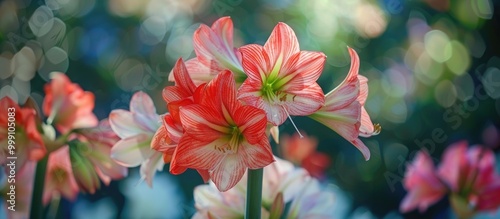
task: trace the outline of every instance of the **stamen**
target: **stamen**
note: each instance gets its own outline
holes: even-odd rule
[[[303,136],[300,132],[292,119],[290,115],[286,109],[283,105],[281,105],[288,117],[294,127],[299,135],[300,138],[303,138]]]

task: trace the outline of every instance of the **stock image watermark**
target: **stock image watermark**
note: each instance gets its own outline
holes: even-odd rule
[[[16,159],[17,161],[16,152],[16,146],[15,142],[16,127],[15,118],[16,112],[14,107],[7,108],[7,119],[8,123],[7,130],[8,137],[7,144],[8,151],[6,168],[8,169],[8,174],[7,179],[8,185],[8,191],[6,194],[7,200],[6,200],[8,204],[7,209],[11,211],[15,211],[16,197]]]

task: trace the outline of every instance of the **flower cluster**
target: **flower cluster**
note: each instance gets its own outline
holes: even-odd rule
[[[164,162],[170,162],[170,173],[179,174],[189,168],[197,170],[206,181],[209,177],[220,191],[227,191],[239,183],[247,168],[256,169],[265,167],[274,161],[267,133],[272,133],[277,140],[277,126],[282,125],[291,116],[309,116],[337,132],[361,151],[366,160],[371,156],[368,148],[359,140],[359,136],[366,137],[378,134],[380,130],[379,125],[373,125],[364,107],[368,92],[367,79],[359,74],[359,59],[354,49],[348,48],[352,61],[350,70],[345,80],[333,90],[325,95],[317,82],[325,63],[326,57],[322,52],[301,51],[294,31],[285,23],[278,23],[264,45],[250,44],[236,49],[233,44],[233,22],[228,16],[218,19],[211,27],[202,24],[194,34],[194,46],[196,57],[185,62],[181,58],[177,61],[169,77],[176,85],[164,88],[162,95],[170,112],[162,116],[163,126],[158,129],[153,140],[152,148],[163,153]]]
[[[331,218],[335,216],[332,207],[335,201],[334,194],[323,188],[317,180],[309,176],[305,170],[300,168],[294,168],[293,164],[285,160],[275,158],[276,162],[264,168],[262,205],[261,212],[262,218]],[[195,206],[198,212],[192,218],[243,218],[245,214],[245,199],[247,186],[247,182],[244,177],[235,187],[225,192],[219,192],[213,183],[196,187],[194,191]]]
[[[443,156],[442,161],[438,168],[435,168],[431,158],[426,151],[422,151],[417,154],[412,164],[407,167],[406,175],[404,181],[404,186],[409,191],[399,207],[402,212],[407,212],[417,208],[422,212],[446,195],[449,195],[450,201],[456,213],[463,217],[469,217],[479,211],[488,211],[497,209],[500,205],[500,176],[495,170],[495,157],[492,151],[481,146],[474,146],[467,148],[468,142],[462,141],[448,147]]]
[[[17,159],[16,167],[20,176],[18,180],[23,180],[22,186],[19,186],[18,191],[22,191],[24,205],[29,206],[33,184],[35,163],[43,159],[47,159],[47,169],[44,176],[45,181],[43,191],[43,202],[46,206],[55,197],[62,197],[73,200],[80,190],[93,194],[101,185],[101,179],[107,186],[111,180],[121,179],[127,175],[127,169],[112,160],[110,156],[111,148],[119,139],[112,130],[107,120],[98,121],[92,111],[94,107],[94,94],[83,90],[79,85],[72,83],[64,73],[52,73],[50,82],[44,86],[45,96],[42,107],[43,113],[37,111],[33,104],[27,103],[25,107],[21,107],[7,96],[0,100],[0,111],[5,111],[10,108],[15,108],[15,155]],[[7,128],[8,122],[5,117],[1,117],[0,126],[4,127],[0,133],[0,164],[5,165],[10,151],[7,147]],[[18,214],[23,214],[27,208],[23,208]],[[41,119],[44,115],[46,119],[44,124]],[[7,115],[6,111],[2,114]]]

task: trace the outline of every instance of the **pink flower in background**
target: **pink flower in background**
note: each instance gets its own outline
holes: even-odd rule
[[[370,152],[368,148],[359,138],[359,136],[366,137],[380,133],[380,126],[374,126],[371,122],[370,118],[363,106],[366,100],[368,93],[367,78],[358,75],[359,67],[359,58],[356,52],[352,49],[348,47],[351,58],[351,67],[347,76],[341,84],[325,95],[325,105],[317,112],[310,116],[312,118],[328,127],[336,132],[351,143],[362,152],[365,159],[369,160],[370,156]]]
[[[294,167],[292,163],[275,157],[276,161],[264,168],[262,202],[261,214],[263,218],[268,218],[272,212],[272,207],[280,204],[284,207],[287,204],[291,206],[277,215],[286,218],[333,218],[334,195],[327,190],[321,187],[317,180],[310,177],[304,169]],[[228,191],[220,192],[212,182],[208,185],[201,185],[196,187],[194,193],[195,205],[197,212],[192,218],[240,218],[244,217],[245,211],[245,201],[247,185],[246,177],[243,177],[241,181]]]
[[[83,154],[92,164],[99,178],[107,185],[113,180],[123,179],[127,175],[128,169],[120,165],[111,158],[111,148],[119,141],[119,137],[114,132],[111,128],[109,121],[106,119],[101,121],[97,127],[77,130],[79,140],[87,145],[87,149]]]
[[[462,141],[449,146],[444,152],[441,163],[436,171],[431,159],[426,152],[419,152],[411,165],[408,166],[404,181],[404,185],[408,192],[399,209],[403,212],[407,212],[417,208],[422,212],[445,195],[449,195],[451,204],[457,215],[470,217],[479,211],[491,211],[500,208],[500,175],[496,172],[495,167],[496,163],[494,154],[490,149],[480,146],[473,146],[469,148],[467,141]]]
[[[417,208],[422,212],[426,210],[431,205],[439,200],[447,193],[447,189],[440,179],[436,172],[431,158],[426,151],[421,151],[416,155],[414,160],[407,168],[404,180],[404,186],[408,191],[408,193],[403,200],[400,206],[400,212],[408,212]]]
[[[0,164],[4,165],[9,162],[7,157],[12,156],[17,157],[15,166],[17,170],[22,169],[25,163],[29,161],[39,161],[47,152],[43,142],[42,137],[38,131],[35,121],[36,116],[36,110],[29,108],[22,108],[11,99],[8,97],[3,97],[0,101],[0,150]],[[10,151],[8,147],[9,144],[15,146],[15,154],[9,154]],[[9,135],[15,138],[9,143]],[[13,117],[9,117],[8,114],[13,115]],[[4,171],[9,171],[7,167]]]
[[[267,120],[275,125],[281,125],[286,119],[288,115],[299,115],[303,116],[312,114],[322,107],[324,103],[324,95],[320,86],[316,83],[323,69],[326,57],[323,53],[319,52],[300,51],[298,41],[293,30],[287,25],[283,23],[279,23],[274,29],[269,38],[264,46],[252,44],[241,47],[242,59],[243,68],[248,77],[241,86],[238,91],[238,98],[247,104],[264,110],[267,114]]]
[[[448,186],[452,192],[457,194],[469,203],[471,208],[479,211],[490,210],[496,210],[500,205],[500,176],[495,170],[495,156],[491,150],[480,146],[474,146],[467,148],[468,144],[465,140],[449,146],[444,154],[438,173],[441,178]]]
[[[69,200],[74,200],[79,192],[79,188],[73,174],[72,165],[70,159],[69,150],[69,146],[63,146],[49,155],[46,174],[45,179],[44,191],[43,196],[43,202],[46,206],[51,200],[53,196],[61,196]]]
[[[305,169],[314,177],[319,178],[323,178],[326,170],[331,163],[331,160],[329,156],[323,153],[316,151],[318,143],[317,139],[309,136],[304,133],[302,137],[296,132],[293,136],[284,135],[281,140],[279,144],[281,147],[282,154],[284,159],[288,160],[295,164],[300,165]]]
[[[201,24],[199,28],[194,32],[193,41],[194,49],[197,57],[189,60],[185,63],[190,76],[195,83],[198,84],[208,82],[216,76],[220,72],[227,69],[232,71],[237,79],[240,78],[244,79],[245,77],[241,63],[241,56],[239,51],[233,46],[233,23],[230,17],[223,17],[215,21],[211,27]],[[174,81],[173,71],[169,76],[169,81]]]
[[[227,191],[239,182],[247,168],[256,169],[264,167],[273,162],[273,158],[269,142],[265,132],[267,122],[263,111],[251,106],[243,106],[236,98],[236,86],[233,74],[227,70],[217,75],[213,80],[203,87],[199,88],[200,102],[180,108],[180,117],[184,132],[173,156],[170,171],[174,174],[179,174],[187,168],[206,170],[210,173],[210,177],[220,191]]]
[[[143,92],[138,92],[133,95],[130,104],[130,111],[118,109],[111,112],[109,116],[109,122],[112,129],[121,139],[111,149],[111,157],[119,164],[126,167],[133,167],[141,165],[141,177],[146,180],[149,186],[152,186],[152,179],[155,171],[162,171],[164,164],[161,158],[163,153],[155,151],[151,147],[151,142],[155,134],[161,125],[160,117],[157,113],[153,102],[149,96]]]
[[[55,125],[59,132],[64,133],[76,128],[84,128],[97,126],[98,122],[97,117],[92,112],[94,105],[94,100],[95,98],[93,93],[87,91],[83,91],[79,85],[75,83],[72,83],[66,75],[62,73],[52,73],[50,82],[44,86],[45,96],[42,108],[44,114],[48,117],[47,122]]]

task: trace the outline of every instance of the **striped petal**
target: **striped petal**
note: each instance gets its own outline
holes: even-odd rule
[[[156,132],[153,137],[151,141],[150,147],[155,150],[161,152],[165,151],[170,148],[174,146],[172,146],[173,143],[171,139],[169,138],[167,130],[164,126],[161,126]]]
[[[241,157],[236,154],[227,154],[223,159],[213,170],[210,174],[210,176],[216,186],[220,190],[218,191],[224,192],[235,186],[239,182],[243,176],[245,172],[246,168],[244,162]]]
[[[330,110],[323,108],[316,113],[310,116],[310,117],[319,122],[323,124],[336,132],[347,140],[351,141],[355,140],[358,136],[358,132],[360,124],[359,120],[360,116],[360,112],[361,108],[358,102],[353,102],[348,106],[342,109]]]
[[[222,160],[226,155],[222,152],[215,149],[216,146],[227,144],[227,142],[218,139],[211,142],[201,141],[196,139],[189,135],[184,135],[179,143],[175,152],[174,153],[171,164],[172,166],[181,167],[187,167],[195,169],[201,169],[210,170],[214,168],[219,164],[223,162]],[[178,172],[172,171],[172,167],[170,171],[174,174],[179,174]]]
[[[362,154],[366,161],[368,161],[370,158],[370,151],[368,147],[358,138],[351,142]]]
[[[253,86],[258,87],[262,86],[262,79],[270,73],[271,69],[271,62],[268,55],[265,50],[261,45],[254,44],[250,44],[242,47],[239,49],[242,55],[242,62],[243,68],[248,77],[247,81],[251,81]]]
[[[130,103],[130,111],[135,113],[147,115],[156,115],[156,109],[152,100],[149,95],[141,91],[137,91],[132,97]]]
[[[237,109],[235,113],[234,118],[236,124],[245,137],[245,138],[250,144],[254,144],[259,143],[265,134],[267,124],[267,120],[266,115],[264,111],[251,106],[242,106]]]
[[[147,159],[141,166],[140,170],[141,178],[143,178],[146,182],[151,189],[152,187],[152,183],[154,175],[158,169],[159,172],[163,169],[164,165],[164,163],[162,159],[162,153],[157,152],[152,154],[152,156]]]
[[[368,86],[368,79],[365,77],[361,75],[358,75],[359,87],[359,95],[357,100],[361,103],[360,104],[364,106],[367,98],[369,89]]]
[[[326,60],[326,55],[320,52],[300,51],[301,52],[296,54],[297,58],[296,62],[292,64],[285,64],[281,70],[281,72],[286,72],[286,73],[281,80],[288,82],[281,88],[288,91],[292,91],[301,90],[305,87],[311,84],[316,82],[319,78],[323,70],[324,64]]]
[[[186,133],[191,135],[195,138],[201,140],[210,142],[220,137],[222,132],[228,132],[227,124],[220,124],[225,121],[219,113],[212,109],[198,104],[194,104],[182,108],[180,112],[180,116],[182,125]]]
[[[233,25],[232,20],[228,17],[223,17],[216,21],[211,28],[203,24],[195,31],[193,38],[194,49],[198,59],[204,66],[211,66],[218,70],[230,69],[236,73],[242,72],[240,61],[237,54],[238,51],[234,50],[233,43]]]
[[[213,79],[219,72],[219,70],[216,66],[216,64],[214,60],[209,66],[205,65],[198,60],[198,58],[193,58],[185,62],[185,65],[188,72],[195,85],[199,85],[203,83],[206,83]],[[174,81],[174,79],[173,72],[171,72],[169,76],[169,81]]]
[[[178,124],[171,115],[167,113],[164,117],[163,120],[163,125],[165,128],[167,132],[168,137],[171,139],[172,143],[178,143],[183,134],[183,130],[181,124],[180,126],[180,121]]]
[[[251,169],[255,169],[262,168],[274,162],[274,158],[269,141],[266,139],[262,139],[261,141],[255,144],[244,144],[240,146],[239,156],[243,158],[243,163],[244,161],[245,166]]]
[[[279,57],[283,60],[287,60],[293,55],[299,52],[299,44],[295,34],[293,30],[286,24],[281,22],[276,25],[267,41],[264,46],[264,48],[267,52],[272,63],[276,63]]]
[[[379,134],[381,130],[381,126],[377,124],[378,125],[374,125],[371,120],[371,119],[364,106],[362,107],[361,108],[361,124],[359,130],[359,136],[366,137],[374,136]]]
[[[317,83],[313,83],[311,86],[304,88],[300,90],[288,91],[289,94],[285,100],[286,107],[290,115],[301,116],[306,116],[311,114],[315,112],[323,106],[325,102],[325,98],[321,88]]]

